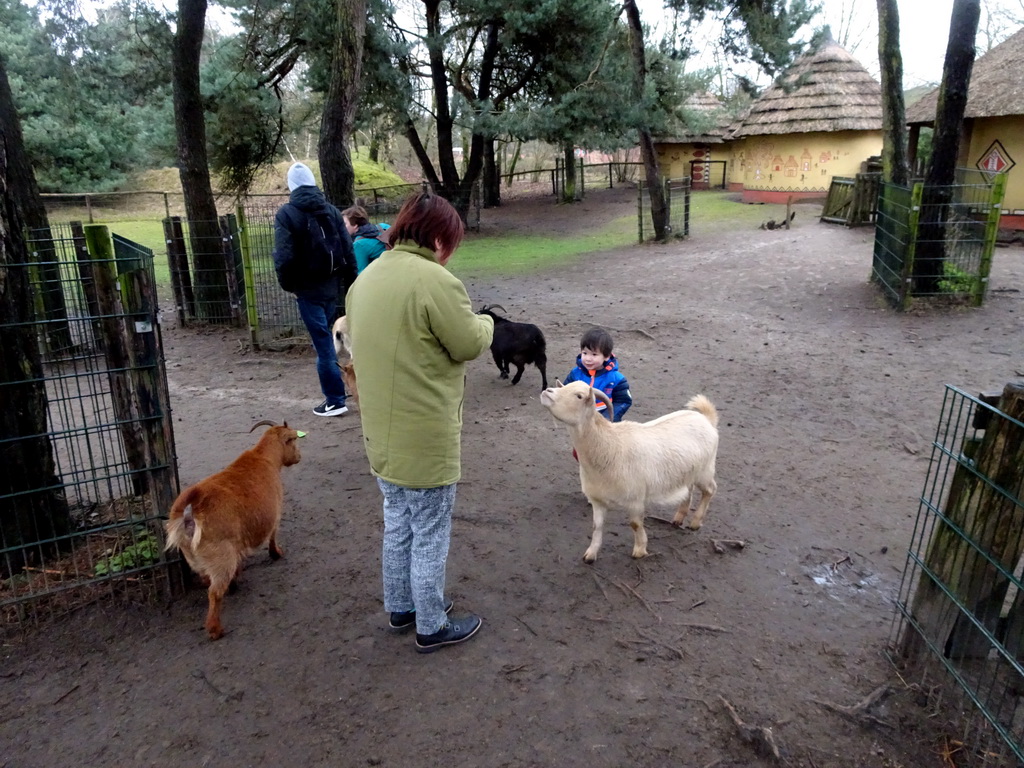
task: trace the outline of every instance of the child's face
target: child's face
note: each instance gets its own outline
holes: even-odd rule
[[[588,347],[581,348],[581,361],[588,370],[595,370],[603,366],[608,359],[603,353],[598,350],[594,350]]]

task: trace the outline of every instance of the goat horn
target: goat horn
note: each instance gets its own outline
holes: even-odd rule
[[[253,425],[249,432],[253,432],[257,428],[261,426],[267,426],[274,427],[278,426],[276,423],[268,420],[261,420]]]
[[[495,309],[500,309],[503,313],[507,314],[507,311],[503,306],[495,304],[496,305],[491,305],[487,308],[492,310]]]
[[[614,410],[612,402],[608,396],[602,391],[598,389],[591,387],[592,391],[595,397],[603,401],[606,406],[609,410],[609,413],[614,413]]]

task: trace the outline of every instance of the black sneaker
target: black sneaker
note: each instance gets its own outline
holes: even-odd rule
[[[403,612],[390,612],[389,627],[396,630],[407,630],[415,625],[416,612],[415,610]],[[454,604],[450,599],[445,605],[445,613],[449,614],[453,608]]]
[[[345,414],[349,411],[346,405],[329,404],[326,400],[323,403],[313,409],[313,413],[319,416],[340,416]]]
[[[416,634],[416,650],[420,653],[430,653],[446,646],[458,644],[467,641],[477,633],[482,625],[482,620],[474,615],[469,615],[456,619],[447,621],[439,631],[429,635]]]

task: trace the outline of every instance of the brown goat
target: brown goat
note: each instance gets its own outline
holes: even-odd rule
[[[280,426],[268,421],[262,421],[251,427],[270,426],[255,446],[245,451],[226,468],[185,489],[173,503],[166,526],[167,549],[178,548],[190,566],[208,586],[209,605],[205,627],[211,639],[218,640],[224,633],[220,618],[223,597],[240,573],[244,559],[266,543],[272,560],[277,560],[284,554],[276,539],[282,513],[283,489],[280,473],[282,467],[296,464],[302,459],[297,441],[300,434],[285,423]]]

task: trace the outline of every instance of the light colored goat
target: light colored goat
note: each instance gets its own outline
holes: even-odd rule
[[[633,558],[647,556],[647,536],[643,523],[645,508],[650,504],[678,504],[673,524],[680,527],[689,512],[692,488],[700,488],[701,499],[689,523],[691,529],[699,529],[716,489],[715,464],[718,444],[717,411],[709,399],[698,394],[688,401],[686,408],[645,423],[607,421],[595,407],[595,396],[603,400],[610,411],[612,404],[605,394],[580,381],[545,389],[539,398],[555,418],[567,426],[573,446],[578,456],[582,489],[593,509],[593,535],[583,558],[587,563],[595,562],[601,545],[605,518],[609,509],[626,509],[634,535]]]
[[[343,315],[334,322],[332,329],[333,340],[336,356],[340,356],[343,350],[350,356],[347,360],[338,362],[343,382],[348,396],[358,403],[358,394],[350,336],[347,324],[347,316]]]
[[[181,551],[189,565],[207,583],[209,604],[205,627],[211,639],[218,640],[224,633],[220,618],[223,597],[240,573],[246,557],[266,544],[271,558],[275,561],[285,554],[276,541],[282,513],[283,487],[280,475],[283,467],[299,463],[301,456],[297,441],[301,434],[284,423],[280,426],[268,421],[262,421],[251,427],[270,426],[255,446],[245,451],[226,468],[185,489],[173,503],[166,526],[168,549],[176,548]]]

